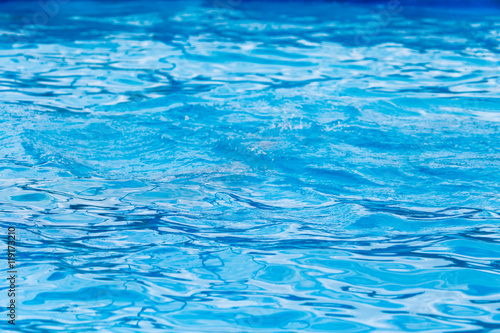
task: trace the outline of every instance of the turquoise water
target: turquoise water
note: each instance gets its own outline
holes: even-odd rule
[[[413,7],[409,4],[270,3],[243,1],[169,2],[99,2],[74,0],[43,9],[38,2],[0,3],[0,223],[5,236],[9,227],[16,226],[18,238],[18,319],[14,331],[31,332],[500,332],[500,195],[499,114],[500,10],[492,8]],[[7,305],[7,284],[1,283],[2,306]],[[3,311],[0,328],[12,331]]]

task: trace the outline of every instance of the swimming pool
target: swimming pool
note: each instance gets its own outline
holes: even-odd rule
[[[400,0],[376,3],[213,1],[162,2],[73,0],[54,2],[8,2],[0,4],[0,197],[2,240],[6,240],[8,227],[16,227],[17,313],[15,330],[26,332],[403,332],[492,332],[500,329],[499,136],[500,11],[495,7],[424,6]],[[1,284],[2,306],[8,305],[7,284]],[[13,331],[4,313],[0,328]]]

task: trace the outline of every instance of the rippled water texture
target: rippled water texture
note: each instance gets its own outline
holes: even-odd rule
[[[3,243],[9,226],[17,226],[19,275],[19,320],[15,329],[24,332],[274,332],[496,332],[500,329],[499,124],[500,11],[493,9],[414,8],[402,1],[399,6],[335,3],[175,2],[130,1],[97,3],[74,0],[60,5],[52,16],[44,14],[38,2],[2,2],[0,16],[0,206]],[[2,282],[2,306],[6,306],[6,284]],[[11,329],[2,311],[1,329]]]

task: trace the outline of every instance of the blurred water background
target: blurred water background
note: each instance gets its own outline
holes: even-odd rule
[[[18,235],[19,303],[16,331],[35,332],[500,332],[499,131],[500,10],[496,7],[422,6],[408,0],[373,3],[333,2],[175,1],[61,1],[55,2],[0,2],[0,224],[3,230],[15,225]],[[0,328],[10,330],[3,311]],[[5,301],[7,285],[3,282],[0,292]]]

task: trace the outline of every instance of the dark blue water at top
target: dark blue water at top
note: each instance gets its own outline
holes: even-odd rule
[[[500,11],[492,7],[482,9],[415,7],[410,2],[353,3],[273,3],[242,1],[158,2],[142,1],[102,2],[72,0],[44,9],[38,2],[9,2],[0,4],[0,223],[5,236],[8,226],[17,227],[19,276],[17,331],[28,332],[492,332],[500,331],[499,132]],[[2,283],[0,293],[5,307],[7,285]],[[2,311],[1,329],[11,330]]]

